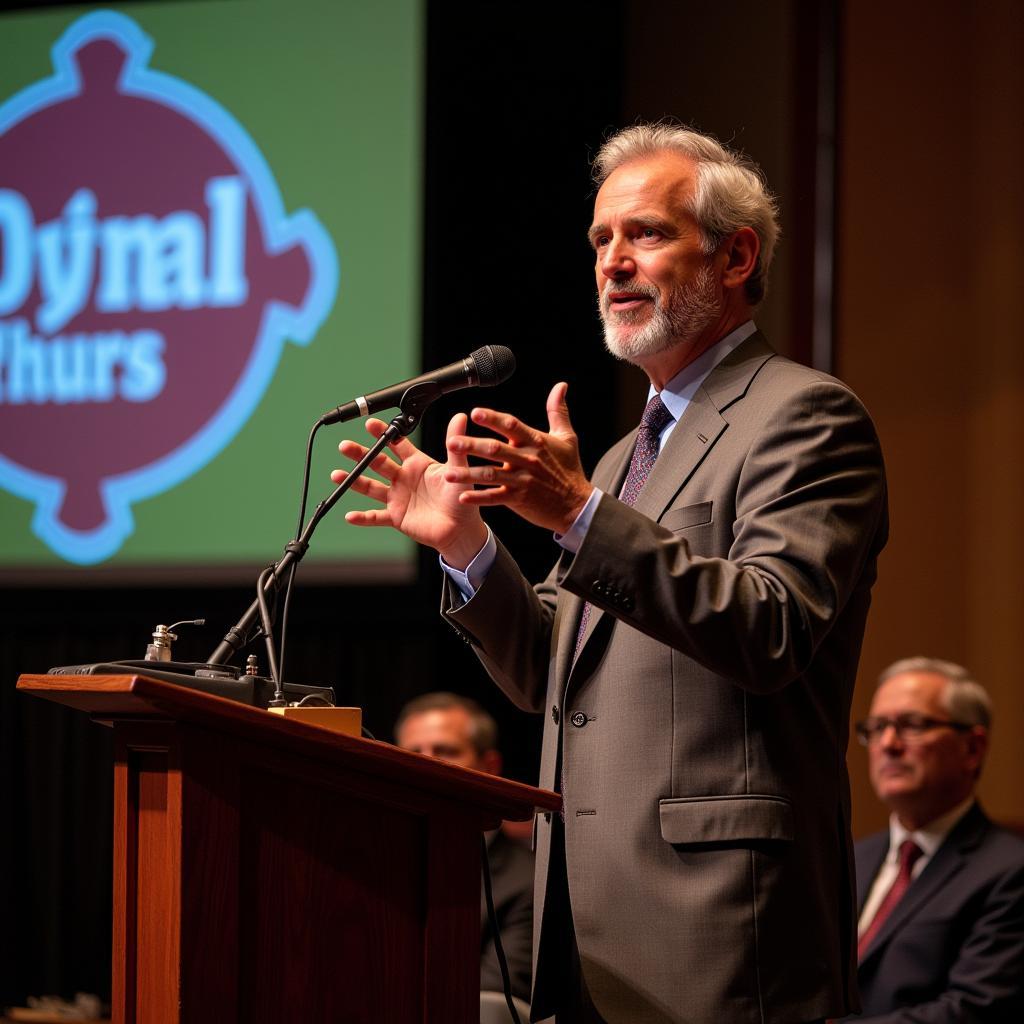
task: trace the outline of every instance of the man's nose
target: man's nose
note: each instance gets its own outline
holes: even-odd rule
[[[902,749],[903,745],[903,739],[895,723],[889,722],[882,731],[878,738],[878,743],[881,748],[888,751]]]
[[[606,277],[613,280],[622,280],[634,275],[636,271],[635,263],[630,249],[626,240],[620,239],[614,239],[601,251],[599,262],[601,273]]]

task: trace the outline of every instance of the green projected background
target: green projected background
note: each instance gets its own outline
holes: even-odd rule
[[[262,156],[287,216],[306,209],[318,220],[337,260],[337,288],[308,344],[285,338],[262,397],[254,397],[233,439],[178,483],[129,504],[133,528],[110,555],[92,561],[64,557],[32,528],[37,504],[0,479],[0,575],[9,581],[79,577],[84,581],[175,577],[216,582],[253,578],[255,568],[276,558],[296,527],[304,444],[311,425],[322,412],[353,397],[419,373],[421,174],[423,19],[420,0],[383,0],[374,4],[321,0],[212,0],[205,2],[122,4],[102,8],[126,15],[154,44],[147,65],[210,98],[235,120]],[[412,574],[413,547],[392,530],[359,530],[344,523],[343,512],[363,499],[345,501],[319,526],[302,571],[335,579],[398,578]],[[14,392],[13,374],[30,372],[13,366],[14,330],[10,325],[0,339],[0,416],[0,457],[18,480],[17,448],[31,432],[55,459],[66,447],[73,458],[76,424],[95,414],[94,405],[53,407]],[[20,12],[0,18],[0,110],[26,88],[55,74],[51,48],[92,6]],[[328,471],[341,463],[335,446],[343,436],[364,437],[359,422],[320,431],[311,479],[310,508],[332,490]],[[61,166],[75,166],[83,141],[72,136],[47,143]],[[13,158],[3,150],[5,125],[0,121],[0,190],[18,191]],[[0,294],[13,257],[13,241],[0,238]],[[36,212],[37,223],[59,216],[66,194],[46,216]],[[0,308],[9,325],[21,314]],[[164,419],[188,408],[187,396]],[[168,214],[157,199],[154,217]],[[269,271],[263,287],[277,286]]]

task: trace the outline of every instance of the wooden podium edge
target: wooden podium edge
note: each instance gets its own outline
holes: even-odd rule
[[[103,724],[132,720],[182,720],[267,740],[283,748],[312,753],[361,772],[369,771],[417,789],[424,789],[443,797],[463,797],[509,821],[526,821],[537,811],[559,811],[562,797],[551,791],[454,765],[380,741],[342,735],[319,726],[271,714],[265,710],[142,675],[58,675],[26,673],[18,677],[17,690],[84,712]]]

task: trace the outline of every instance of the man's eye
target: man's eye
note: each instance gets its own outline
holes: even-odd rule
[[[660,237],[660,232],[656,229],[649,227],[641,229],[640,237],[647,239],[656,239]]]
[[[926,730],[928,726],[928,721],[921,716],[913,715],[907,715],[903,716],[898,716],[895,722],[898,728],[902,731],[914,734],[918,734]]]
[[[593,240],[593,245],[596,250],[607,245],[611,239],[606,235],[601,235],[599,236],[595,236]]]

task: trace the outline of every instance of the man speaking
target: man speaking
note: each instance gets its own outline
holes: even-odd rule
[[[858,398],[840,381],[777,356],[751,320],[764,292],[777,232],[776,209],[757,168],[713,140],[672,124],[626,128],[603,145],[594,168],[599,187],[590,233],[606,344],[611,353],[644,369],[650,399],[639,428],[613,447],[588,478],[580,463],[563,381],[547,397],[548,431],[536,429],[503,412],[477,407],[470,419],[488,435],[470,436],[462,413],[449,423],[444,464],[429,458],[404,438],[355,487],[382,507],[347,513],[351,524],[391,526],[439,552],[446,572],[442,614],[473,644],[490,675],[518,706],[546,716],[540,783],[563,793],[564,814],[538,820],[533,1019],[640,1024],[660,1022],[800,1024],[856,1010],[853,878],[845,753],[850,703],[877,557],[887,534],[885,475],[876,433]],[[481,507],[503,505],[553,535],[562,552],[546,581],[532,587],[481,519]],[[346,440],[341,453],[358,460],[367,449]],[[370,419],[369,433],[379,438],[387,425]]]

